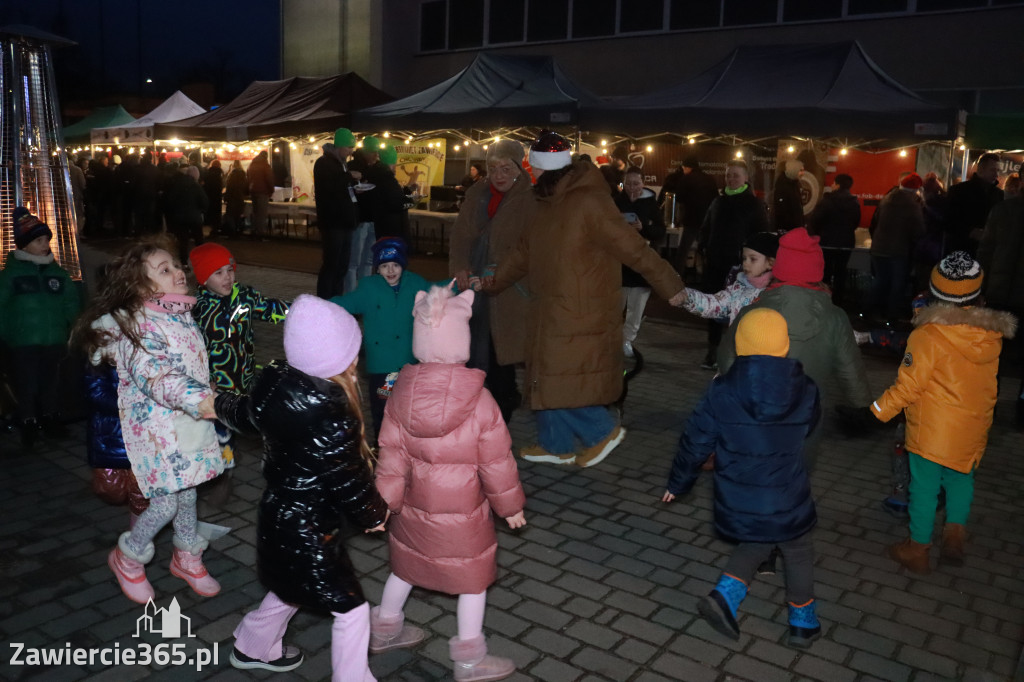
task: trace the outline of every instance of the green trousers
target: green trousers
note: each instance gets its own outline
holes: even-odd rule
[[[931,544],[940,487],[946,489],[946,523],[966,524],[972,502],[974,489],[974,471],[967,473],[961,473],[908,451],[910,472],[909,497],[910,535],[914,541],[923,544]]]

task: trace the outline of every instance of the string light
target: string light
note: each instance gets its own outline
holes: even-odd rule
[[[385,131],[382,136],[384,138],[389,138],[389,132],[387,131]]]
[[[695,144],[696,141],[695,138],[691,137],[692,138],[688,138],[688,143],[691,144]]]
[[[608,143],[606,139],[602,139],[601,142],[601,146],[603,147],[607,147]]]
[[[408,144],[411,144],[413,140],[413,138],[412,137],[408,137],[406,140],[407,145]]]
[[[901,149],[899,153],[900,158],[901,157],[905,157],[907,156],[907,152],[905,149]]]
[[[735,157],[738,158],[742,158],[743,156],[743,152],[740,150],[735,153]]]
[[[790,145],[787,149],[788,153],[793,153],[795,150],[794,146]]]
[[[488,145],[483,145],[482,149],[486,151],[488,149]]]
[[[841,149],[839,153],[844,156],[848,154],[848,149],[844,147],[844,148]]]
[[[607,148],[602,148],[602,154],[607,155],[608,151]]]
[[[961,144],[959,147],[960,152],[961,151],[965,151],[966,149],[965,145]]]
[[[652,152],[653,150],[653,146],[651,145],[647,145],[646,150],[648,152]]]
[[[276,147],[274,149],[274,153],[280,153],[280,148]]]
[[[461,146],[457,144],[454,147],[454,151],[459,151],[461,148]]]

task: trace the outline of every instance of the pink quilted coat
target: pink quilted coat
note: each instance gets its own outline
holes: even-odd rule
[[[483,386],[485,372],[457,364],[425,363],[403,367],[386,406],[380,438],[380,453],[376,473],[377,488],[394,515],[388,523],[392,572],[405,581],[424,588],[452,594],[475,594],[483,591],[497,579],[497,538],[491,511],[503,518],[515,515],[524,509],[525,497],[511,450],[511,440],[495,400]]]

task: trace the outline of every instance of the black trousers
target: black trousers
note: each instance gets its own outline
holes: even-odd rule
[[[327,299],[344,293],[344,279],[349,265],[352,231],[341,228],[320,226],[322,249],[322,264],[317,281],[317,295],[322,298]]]
[[[778,543],[760,543],[746,542],[738,544],[731,554],[726,566],[725,572],[743,581],[749,586],[756,573],[758,566],[767,559],[776,545],[783,555],[786,596],[787,601],[797,605],[802,605],[814,598],[813,566],[814,562],[813,530],[792,540]]]
[[[7,371],[17,403],[17,414],[20,421],[46,416],[60,412],[60,394],[59,390],[60,364],[66,352],[66,346],[60,345],[39,345],[15,347],[8,347],[6,354],[8,358]]]
[[[824,248],[824,282],[832,287],[832,300],[837,305],[841,305],[845,296],[848,263],[853,250],[837,248]]]

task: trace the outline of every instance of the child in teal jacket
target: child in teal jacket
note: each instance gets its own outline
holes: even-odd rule
[[[17,415],[22,432],[22,443],[27,449],[32,446],[41,426],[58,433],[62,430],[57,420],[59,404],[59,365],[64,355],[71,327],[80,310],[80,296],[68,273],[56,263],[50,247],[53,234],[49,227],[22,206],[13,211],[13,233],[16,249],[8,254],[4,268],[0,273],[0,339],[5,347],[4,357],[7,363],[7,370],[17,401]]]
[[[362,317],[367,378],[370,389],[369,399],[375,434],[379,434],[385,406],[399,372],[404,365],[417,362],[412,353],[413,307],[418,291],[428,291],[433,284],[445,285],[450,282],[431,283],[416,273],[407,270],[407,248],[403,239],[396,237],[384,237],[372,246],[374,275],[359,280],[357,288],[347,294],[329,299],[353,315]]]

